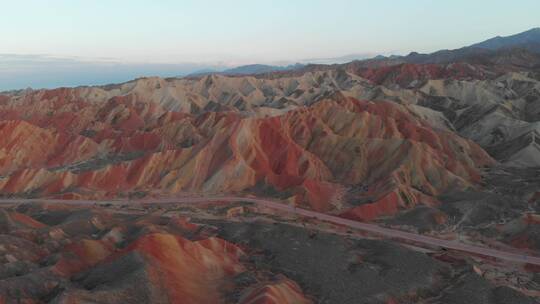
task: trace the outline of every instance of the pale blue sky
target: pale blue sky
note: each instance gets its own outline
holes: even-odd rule
[[[178,1],[168,0],[0,0],[0,89],[17,88],[29,86],[44,87],[124,81],[134,77],[151,75],[170,76],[185,74],[200,69],[255,63],[289,63],[316,58],[330,58],[352,54],[404,54],[411,51],[426,52],[469,45],[498,35],[510,35],[540,26],[540,0],[503,1],[499,0],[374,0],[327,0],[220,0]]]
[[[483,0],[412,0],[408,1],[392,0],[363,1],[359,0],[270,0],[189,1],[155,0],[151,1],[129,0],[33,0],[1,0],[0,32],[1,36],[0,53],[27,54],[45,54],[84,57],[111,57],[128,61],[172,62],[201,61],[259,61],[296,60],[315,57],[334,57],[353,53],[426,52],[446,48],[456,48],[498,35],[509,35],[540,25],[540,0],[509,1]]]

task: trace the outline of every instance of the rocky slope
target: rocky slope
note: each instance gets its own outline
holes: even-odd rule
[[[0,303],[186,303],[261,304],[358,303],[358,299],[367,304],[410,303],[463,303],[472,299],[476,303],[535,303],[534,298],[527,296],[539,282],[536,274],[521,267],[502,266],[489,261],[479,263],[457,252],[427,251],[421,252],[395,243],[344,233],[336,226],[331,234],[322,223],[297,224],[298,218],[292,221],[258,214],[257,219],[240,215],[233,219],[221,218],[219,210],[228,206],[210,205],[195,209],[180,205],[144,206],[134,203],[128,206],[108,206],[104,204],[95,206],[51,205],[34,203],[0,207]],[[495,267],[497,276],[488,272]]]
[[[115,214],[95,208],[79,208],[71,206],[26,205],[14,210],[0,210],[1,237],[0,302],[5,303],[81,303],[85,302],[116,303],[299,303],[309,304],[313,302],[295,282],[281,274],[263,273],[252,268],[248,261],[248,248],[242,248],[216,236],[215,227],[195,224],[183,217],[164,218],[150,215],[140,217],[135,214]],[[251,278],[246,283],[241,281],[242,275]],[[241,278],[235,283],[235,277]],[[235,301],[230,297],[240,299]]]
[[[6,121],[0,129],[4,135],[1,147],[4,155],[0,188],[3,194],[73,197],[108,197],[139,192],[159,191],[163,193],[194,192],[244,192],[268,194],[278,191],[282,197],[318,210],[345,213],[354,218],[371,219],[420,204],[437,204],[436,196],[450,189],[464,189],[477,187],[479,180],[479,168],[495,163],[479,146],[454,134],[446,128],[433,128],[431,113],[421,116],[414,107],[388,102],[360,101],[337,93],[308,107],[296,107],[279,115],[264,116],[253,107],[253,113],[238,111],[207,112],[198,114],[180,112],[169,103],[155,97],[162,89],[139,91],[141,87],[153,87],[161,82],[164,88],[168,82],[158,79],[136,81],[133,93],[101,101],[91,92],[102,90],[97,88],[71,89],[29,93],[9,98],[0,109],[0,114]],[[113,89],[97,95],[104,96],[121,89]],[[440,124],[447,122],[440,116]],[[224,79],[220,76],[206,79]]]
[[[117,85],[14,92],[0,96],[0,191],[5,195],[18,195],[76,197],[108,197],[153,191],[170,194],[184,191],[205,192],[245,192],[279,196],[315,209],[343,213],[356,218],[371,219],[419,204],[438,204],[437,196],[449,190],[473,188],[479,185],[480,168],[500,162],[507,166],[532,167],[540,165],[540,151],[538,143],[540,112],[540,85],[538,72],[533,69],[514,69],[503,65],[462,63],[426,64],[406,63],[373,67],[355,63],[291,73],[236,77],[217,75],[177,79],[144,78]]]
[[[448,129],[479,144],[500,162],[513,166],[538,166],[540,162],[537,140],[534,134],[539,132],[540,108],[540,75],[537,69],[511,67],[499,62],[502,58],[494,64],[462,63],[434,64],[401,63],[371,68],[362,62],[334,66],[327,66],[286,74],[275,73],[266,75],[234,77],[218,75],[210,75],[198,78],[169,79],[149,78],[136,80],[125,84],[102,87],[86,87],[45,91],[26,91],[0,96],[0,119],[5,120],[24,120],[40,127],[48,126],[74,128],[73,133],[79,135],[103,129],[114,120],[132,113],[131,120],[124,122],[123,128],[135,130],[156,120],[166,112],[178,112],[196,115],[212,112],[232,111],[244,116],[257,117],[281,115],[288,111],[301,107],[310,106],[337,93],[363,100],[389,100],[406,106],[435,127]],[[119,107],[120,103],[128,103],[131,108]],[[520,51],[509,51],[514,56],[519,56]]]

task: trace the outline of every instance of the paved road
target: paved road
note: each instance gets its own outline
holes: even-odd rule
[[[428,245],[441,247],[499,259],[514,262],[534,264],[540,266],[540,257],[532,256],[504,251],[466,244],[457,241],[445,240],[403,231],[381,227],[375,224],[363,223],[309,210],[298,208],[276,200],[247,197],[223,196],[213,196],[209,197],[188,197],[166,198],[135,200],[109,200],[105,201],[89,200],[64,200],[42,199],[0,199],[0,204],[7,204],[31,202],[60,203],[78,205],[93,205],[99,203],[110,203],[116,205],[122,205],[131,203],[158,204],[169,204],[186,203],[193,204],[222,201],[229,202],[250,202],[265,207],[286,212],[337,224],[364,231],[381,235],[389,238],[405,240]]]

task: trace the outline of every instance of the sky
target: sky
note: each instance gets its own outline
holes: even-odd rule
[[[379,0],[375,1],[353,0],[274,0],[270,1],[256,0],[200,0],[196,1],[166,0],[141,1],[137,0],[32,0],[0,0],[0,90],[30,86],[94,84],[150,74],[173,76],[210,68],[221,68],[253,63],[285,64],[355,54],[366,56],[396,54],[405,54],[412,51],[424,52],[461,47],[499,35],[510,35],[540,26],[540,0],[491,1],[479,0]],[[47,79],[47,71],[51,72],[52,80]]]

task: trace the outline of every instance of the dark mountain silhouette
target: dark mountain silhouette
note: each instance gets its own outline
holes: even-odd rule
[[[476,44],[471,45],[470,48],[479,48],[493,50],[497,50],[505,48],[511,48],[518,47],[526,49],[530,51],[540,52],[540,27],[537,27],[524,32],[509,36],[504,37],[498,36]]]

